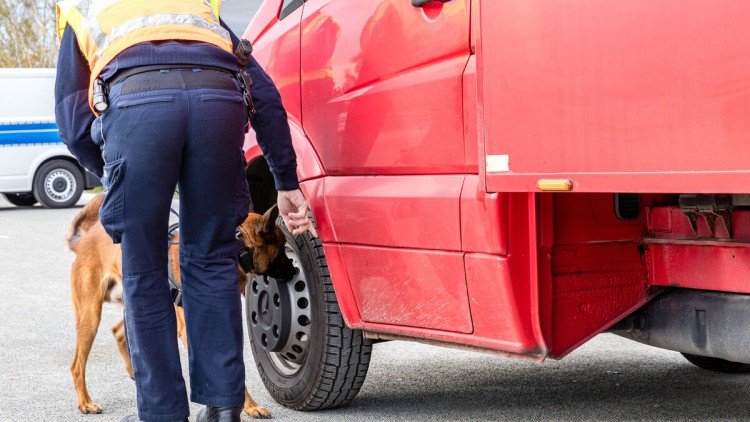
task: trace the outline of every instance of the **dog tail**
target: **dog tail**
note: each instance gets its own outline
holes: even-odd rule
[[[67,233],[65,238],[66,244],[66,248],[71,251],[76,252],[76,249],[80,240],[90,228],[94,226],[99,220],[99,211],[105,196],[104,193],[99,193],[75,216]]]

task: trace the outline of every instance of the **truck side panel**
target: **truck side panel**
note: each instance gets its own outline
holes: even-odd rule
[[[480,1],[481,11],[478,52],[479,76],[484,102],[486,155],[490,157],[486,182],[489,191],[534,191],[539,178],[563,178],[573,180],[573,191],[600,192],[670,192],[747,193],[750,179],[746,158],[750,152],[750,84],[746,75],[750,74],[750,31],[746,30],[750,15],[750,2],[739,0],[716,2],[709,0],[687,0],[677,4],[667,0],[597,0],[566,0],[490,1]]]

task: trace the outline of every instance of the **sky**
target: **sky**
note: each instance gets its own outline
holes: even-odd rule
[[[259,7],[263,0],[222,0],[222,8],[220,12],[221,17],[238,37],[241,37],[250,21]]]

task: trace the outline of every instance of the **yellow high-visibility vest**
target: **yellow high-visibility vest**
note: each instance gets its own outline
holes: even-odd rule
[[[231,53],[232,47],[230,35],[219,23],[219,12],[222,0],[62,0],[56,4],[58,35],[61,39],[66,25],[70,25],[75,33],[81,50],[88,62],[91,72],[89,88],[89,103],[92,108],[93,88],[94,81],[109,62],[122,51],[140,42],[167,40],[184,40],[210,43]]]

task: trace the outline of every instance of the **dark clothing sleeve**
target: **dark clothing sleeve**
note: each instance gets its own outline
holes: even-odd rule
[[[55,115],[60,138],[82,166],[98,177],[102,176],[104,164],[100,148],[91,140],[90,127],[95,117],[88,103],[88,92],[90,73],[88,63],[79,48],[75,34],[71,28],[67,26],[61,40],[55,84]]]
[[[281,97],[275,85],[271,79],[252,56],[246,70],[252,81],[251,95],[256,111],[255,117],[251,120],[251,124],[256,134],[256,139],[260,147],[274,177],[276,190],[293,190],[299,187],[296,171],[296,156],[293,146],[286,112],[282,104]],[[234,50],[239,43],[238,37],[222,22],[222,26],[229,31]]]
[[[274,177],[276,190],[293,190],[299,187],[296,170],[296,156],[293,146],[286,112],[283,106],[279,92],[273,82],[253,57],[248,65],[248,72],[252,80],[251,96],[256,112],[251,124],[256,134],[256,138],[259,145]]]

